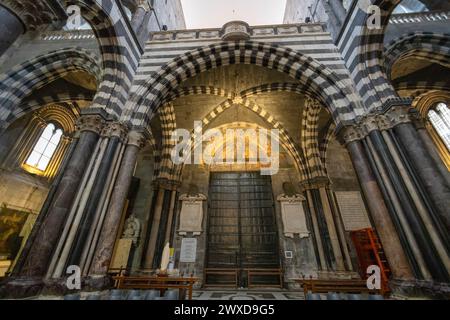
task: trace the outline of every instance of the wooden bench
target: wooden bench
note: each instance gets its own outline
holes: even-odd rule
[[[348,280],[340,279],[332,280],[310,279],[294,279],[294,281],[300,284],[303,288],[305,296],[310,292],[313,293],[326,293],[330,292],[343,293],[350,293],[359,294],[363,293],[376,294],[382,294],[381,290],[374,289],[374,290],[369,289],[365,280]]]
[[[113,277],[115,284],[115,289],[125,289],[146,290],[157,289],[161,291],[162,296],[166,290],[173,289],[178,289],[180,294],[180,298],[183,297],[183,294],[187,289],[188,293],[189,300],[192,300],[193,285],[198,281],[198,278],[191,277],[187,278],[181,277],[169,277],[151,276],[147,277],[129,276],[119,275]]]
[[[235,269],[229,268],[231,269],[210,268],[206,268],[204,271],[204,287],[228,287],[237,288],[239,285],[239,269]],[[208,284],[208,276],[211,276],[209,275],[224,276],[233,279],[224,283],[216,284]]]
[[[282,279],[283,274],[282,269],[254,269],[248,268],[250,269],[244,269],[244,271],[247,271],[248,277],[248,288],[269,287],[276,287],[282,289],[283,287],[283,277]],[[279,281],[277,285],[265,284],[261,284],[253,283],[251,279],[255,276],[276,276],[279,280]]]

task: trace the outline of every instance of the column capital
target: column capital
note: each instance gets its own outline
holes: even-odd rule
[[[144,134],[140,132],[136,131],[132,131],[128,133],[128,140],[127,144],[129,145],[133,145],[141,149],[146,145],[146,139]]]
[[[77,120],[76,127],[78,132],[90,131],[99,134],[101,133],[103,128],[104,128],[105,122],[103,118],[99,115],[83,115]]]
[[[315,189],[326,188],[330,186],[330,181],[328,177],[322,176],[321,177],[317,177],[307,180],[305,180],[299,183],[300,188],[302,193],[303,192],[309,190]]]
[[[385,130],[393,128],[397,126],[398,125],[406,123],[410,123],[412,122],[411,113],[412,108],[411,105],[407,105],[409,106],[394,106],[387,111],[384,115],[386,119],[385,124]]]
[[[57,23],[57,27],[63,27],[66,22],[68,17],[64,7],[59,0],[43,1],[19,0],[3,0],[0,5],[4,6],[18,17],[26,29],[31,30],[36,30],[39,26]]]
[[[122,141],[126,141],[128,131],[128,127],[123,124],[124,123],[118,122],[108,122],[104,127],[101,134],[105,137],[117,137]]]
[[[355,141],[361,140],[368,136],[372,131],[382,131],[389,130],[401,124],[423,121],[417,111],[410,105],[407,106],[393,105],[389,109],[382,113],[378,112],[368,114],[362,117],[357,118],[354,124],[347,125],[342,127],[337,136],[339,141],[345,145]]]
[[[155,189],[163,189],[173,191],[177,191],[180,186],[181,183],[179,181],[163,179],[157,179],[153,181],[153,185]]]

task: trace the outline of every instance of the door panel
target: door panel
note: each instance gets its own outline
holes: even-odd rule
[[[276,224],[272,191],[271,180],[269,176],[262,176],[257,172],[236,173],[212,173],[210,182],[208,232],[207,269],[220,269],[227,268],[240,270],[241,285],[245,287],[245,269],[270,269],[279,268],[278,237],[276,229]],[[208,277],[208,284],[212,285],[215,280],[220,285],[220,276]]]

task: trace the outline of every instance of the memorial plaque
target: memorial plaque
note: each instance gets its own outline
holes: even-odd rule
[[[184,195],[180,196],[180,201],[182,201],[182,206],[180,214],[180,223],[178,233],[181,235],[187,235],[187,233],[192,232],[194,236],[198,236],[202,233],[203,209],[203,203],[207,198],[203,194],[199,194],[194,196]]]
[[[359,230],[372,227],[362,198],[360,192],[356,191],[357,192],[335,192],[336,197],[341,214],[345,229],[345,230],[350,231]]]
[[[283,224],[283,232],[286,237],[294,238],[296,234],[303,238],[309,237],[309,231],[307,227],[306,219],[303,206],[303,202],[306,199],[302,196],[297,194],[292,196],[288,196],[282,193],[277,199],[281,205],[281,212]]]
[[[197,242],[197,238],[183,238],[181,246],[180,261],[182,263],[195,263],[196,259]]]

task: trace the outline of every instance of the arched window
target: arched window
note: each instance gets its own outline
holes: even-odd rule
[[[428,112],[428,117],[431,123],[438,134],[446,146],[448,151],[450,151],[450,109],[446,103],[439,103]]]
[[[63,132],[61,129],[57,129],[53,123],[48,124],[35,145],[30,155],[26,161],[26,165],[31,167],[40,171],[45,171],[51,159],[55,152],[63,134]]]

